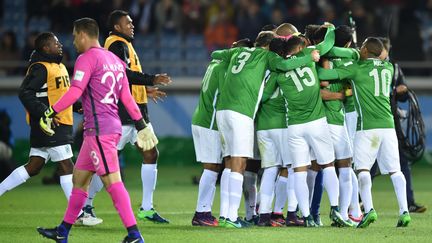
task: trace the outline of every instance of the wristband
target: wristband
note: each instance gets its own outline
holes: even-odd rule
[[[144,120],[145,119],[141,119],[133,122],[135,122],[135,128],[139,131],[144,129],[148,126],[147,125]]]

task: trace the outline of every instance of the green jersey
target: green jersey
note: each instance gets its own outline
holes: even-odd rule
[[[327,54],[326,52],[326,57],[336,58],[334,63],[333,61],[333,63],[335,67],[337,67],[348,61],[353,60],[359,60],[360,56],[360,54],[357,50],[353,48],[333,47]],[[355,110],[354,100],[354,96],[347,96],[344,101],[343,103],[345,111],[345,113],[354,112]]]
[[[287,128],[287,113],[285,100],[282,93],[277,85],[277,73],[273,73],[269,75],[264,91],[261,105],[257,113],[255,120],[256,130],[265,130]]]
[[[212,60],[209,65],[202,81],[199,100],[198,106],[196,108],[192,118],[192,124],[207,128],[214,130],[217,130],[217,126],[215,121],[216,105],[219,94],[218,93],[220,83],[223,81],[228,66],[228,62],[223,62],[219,60]]]
[[[323,101],[328,124],[339,125],[343,126],[344,124],[344,117],[345,115],[343,107],[343,102],[340,100],[325,100]],[[330,82],[330,83],[327,87],[323,88],[328,90],[332,92],[341,92],[344,88],[344,83],[338,80],[334,80]],[[337,67],[339,66],[343,63],[342,59],[338,58],[333,58],[331,59],[330,60],[330,65],[332,69]]]
[[[312,61],[311,54],[297,59],[286,60],[275,53],[261,48],[249,48],[241,47],[226,50],[216,51],[212,53],[212,58],[224,61],[229,62],[226,74],[226,80],[220,90],[220,96],[217,105],[217,110],[231,110],[242,114],[254,119],[258,106],[260,102],[265,83],[264,80],[265,74],[268,70],[275,71],[277,70],[284,71],[292,70]]]
[[[314,61],[307,64],[300,68],[283,73],[278,73],[277,82],[287,103],[287,107],[288,111],[287,116],[288,125],[302,124],[325,117],[325,113],[322,100],[320,93],[320,83],[317,74]],[[304,55],[308,55],[315,48],[311,47],[308,47],[295,56],[290,57],[290,59],[294,59],[299,58]]]
[[[323,100],[324,108],[325,108],[325,112],[328,124],[339,125],[343,126],[344,124],[344,113],[343,104],[341,100]],[[343,90],[343,85],[342,81],[332,81],[328,86],[323,89],[327,89],[332,92],[339,92]]]
[[[393,65],[389,62],[370,58],[365,60],[361,60],[357,62],[351,61],[347,62],[343,65],[333,70],[320,70],[320,78],[325,79],[347,79],[352,80],[351,82],[355,99],[355,105],[358,113],[357,130],[364,130],[382,128],[394,128],[394,123],[393,116],[391,111],[389,95],[390,95],[390,87],[394,71]]]
[[[352,95],[350,96],[346,96],[346,97],[343,104],[344,104],[345,113],[353,112],[355,111],[354,96]]]

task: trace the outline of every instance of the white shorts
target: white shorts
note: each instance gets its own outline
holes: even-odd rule
[[[355,136],[354,149],[354,166],[356,170],[370,170],[376,159],[382,174],[387,174],[391,172],[395,172],[400,171],[400,167],[398,146],[398,142],[395,129],[390,128],[386,129],[374,129],[358,131]]]
[[[192,133],[195,151],[196,156],[196,160],[200,162],[207,163],[221,164],[222,160],[221,142],[219,132],[208,128],[201,127],[196,125],[192,125]]]
[[[33,148],[33,146],[30,150],[29,157],[36,156],[41,157],[45,159],[45,163],[49,160],[56,162],[66,160],[72,158],[73,155],[71,145],[69,144],[65,144],[67,145],[63,145],[52,147],[47,147]]]
[[[137,139],[137,130],[133,124],[129,124],[125,125],[122,125],[122,134],[119,142],[117,146],[117,150],[123,150],[126,144],[129,143],[133,145],[136,143]],[[151,124],[152,123],[147,123],[147,125],[153,132],[153,128]]]
[[[335,158],[339,160],[342,159],[352,158],[352,147],[351,142],[346,129],[345,126],[335,125],[329,124],[330,131],[332,139],[335,152]]]
[[[258,141],[257,132],[258,131],[254,130],[254,143],[253,154],[253,158],[251,159],[256,160],[262,160],[262,158],[258,144]]]
[[[284,134],[284,130],[288,129],[271,129],[269,130],[263,130],[257,131],[257,135],[258,145],[261,156],[261,168],[267,168],[275,166],[282,166],[285,164],[291,163],[290,158],[287,158],[287,153],[289,156],[287,145],[283,140]]]
[[[317,120],[302,124],[292,125],[288,125],[288,133],[287,140],[294,168],[311,165],[310,149],[312,149],[318,164],[323,165],[333,162],[335,158],[333,144],[328,141],[332,140],[326,118],[322,118]]]
[[[222,110],[216,112],[216,119],[218,127],[221,137],[221,142],[224,148],[223,151],[224,156],[240,157],[253,158],[254,136],[254,123],[253,119],[240,113],[228,110]]]
[[[355,144],[354,143],[354,139],[356,132],[357,124],[357,120],[358,116],[356,111],[354,111],[345,114],[345,124],[348,134],[348,135],[351,140],[351,145]]]

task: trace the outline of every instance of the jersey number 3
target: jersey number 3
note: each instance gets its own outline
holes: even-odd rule
[[[247,61],[251,56],[251,53],[247,52],[241,52],[238,56],[238,64],[233,66],[232,67],[231,72],[234,74],[240,73],[241,71],[245,65]]]

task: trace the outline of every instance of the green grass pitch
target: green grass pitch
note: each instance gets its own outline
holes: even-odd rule
[[[327,196],[323,195],[322,206],[322,216],[325,227],[315,229],[301,228],[266,228],[230,229],[195,227],[191,227],[191,219],[195,209],[197,194],[197,186],[192,184],[192,176],[200,174],[201,170],[199,166],[181,167],[160,165],[159,170],[158,182],[154,200],[156,209],[172,222],[168,225],[160,225],[142,222],[138,223],[146,242],[324,242],[432,242],[432,224],[431,209],[423,214],[412,214],[412,224],[407,228],[395,228],[398,212],[396,199],[389,176],[381,176],[374,181],[373,193],[375,208],[378,213],[378,221],[366,229],[331,228],[327,217],[329,210]],[[37,226],[51,227],[56,225],[61,221],[66,205],[66,200],[59,186],[42,186],[40,175],[31,179],[25,184],[0,197],[0,242],[52,242],[39,236],[35,230]],[[120,242],[126,233],[107,193],[103,190],[97,196],[95,200],[96,214],[105,220],[103,224],[92,228],[86,227],[74,227],[69,238],[69,242],[92,242],[99,243]],[[415,194],[417,201],[431,206],[432,202],[431,184],[432,178],[432,168],[427,165],[422,164],[414,166],[413,171]],[[126,186],[131,196],[134,211],[138,208],[141,200],[140,167],[136,165],[130,165],[126,171]],[[213,209],[214,214],[218,217],[219,201],[218,188]],[[46,168],[43,174],[51,173],[52,168]],[[244,215],[244,206],[240,207],[240,214]]]

